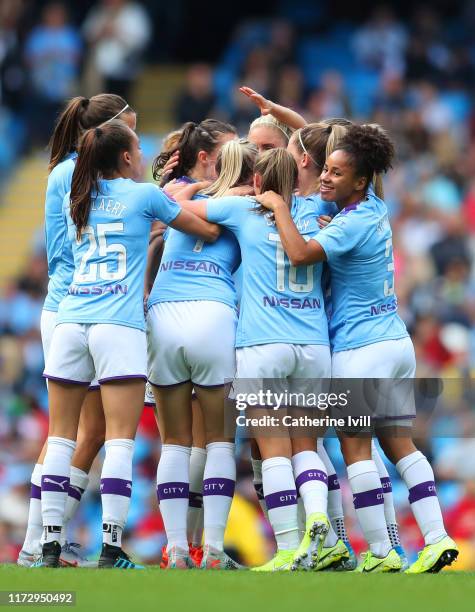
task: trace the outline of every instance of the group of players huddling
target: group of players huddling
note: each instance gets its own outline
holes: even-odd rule
[[[277,379],[290,389],[301,381],[335,378],[413,378],[415,373],[414,348],[396,308],[391,232],[382,189],[382,175],[390,168],[395,149],[382,128],[334,119],[307,124],[301,116],[244,87],[240,91],[256,103],[262,115],[251,124],[247,139],[239,139],[233,126],[212,119],[187,124],[169,136],[154,163],[154,176],[163,186],[140,182],[142,159],[134,110],[119,96],[111,94],[72,98],[60,116],[52,136],[45,216],[47,252],[50,280],[41,322],[50,415],[49,435],[33,472],[28,529],[18,563],[25,566],[50,567],[97,565],[101,568],[140,569],[122,549],[121,539],[130,505],[134,440],[144,403],[145,384],[153,397],[162,446],[157,473],[157,494],[168,540],[162,568],[244,569],[223,551],[224,533],[235,488],[236,473],[234,439],[225,436],[224,413],[229,380]],[[394,404],[372,432],[408,487],[410,504],[426,545],[410,567],[401,549],[388,474],[371,436],[358,436],[344,428],[338,433],[358,521],[369,547],[358,566],[346,535],[339,482],[321,439],[310,435],[272,437],[256,433],[251,446],[255,488],[278,545],[274,558],[254,571],[352,569],[362,572],[436,572],[457,558],[457,546],[445,531],[430,464],[412,442],[409,425],[413,416]],[[104,444],[105,454],[101,477],[103,545],[98,565],[87,561],[66,538],[65,528],[80,503],[94,458]],[[331,316],[327,318],[322,287],[323,265],[330,274]],[[240,266],[241,287],[238,298],[234,275]]]

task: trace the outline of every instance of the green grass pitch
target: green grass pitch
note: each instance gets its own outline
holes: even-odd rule
[[[53,570],[20,568],[12,565],[0,565],[0,591],[75,591],[77,600],[73,610],[128,612],[143,612],[148,609],[157,612],[193,611],[250,612],[276,612],[280,610],[310,612],[414,612],[463,612],[474,609],[475,595],[475,573],[443,572],[437,575],[408,576],[393,574],[359,575],[347,573],[292,573],[256,574],[251,572],[197,571],[164,571],[152,568],[141,571],[111,570],[67,569]],[[16,608],[27,609],[16,605],[2,608],[6,610]],[[53,609],[50,605],[41,609]]]

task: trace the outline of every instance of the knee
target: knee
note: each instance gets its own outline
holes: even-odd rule
[[[395,464],[401,459],[417,451],[417,450],[411,438],[378,436],[378,440],[383,451],[389,460],[394,464]]]
[[[367,438],[342,438],[340,442],[342,454],[346,465],[350,465],[359,461],[371,460],[371,439]]]
[[[164,436],[163,444],[172,445],[182,446],[191,448],[193,443],[192,436],[185,434],[179,435],[175,434],[175,435]]]
[[[95,426],[82,429],[79,432],[77,442],[77,447],[87,450],[90,454],[95,456],[103,446],[105,441],[105,423],[102,423]]]
[[[311,451],[316,452],[316,446],[317,444],[316,439],[310,438],[302,438],[296,437],[291,439],[292,449],[292,455],[295,455],[301,452],[307,451]]]

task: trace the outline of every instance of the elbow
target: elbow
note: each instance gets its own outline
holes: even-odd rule
[[[214,243],[219,237],[221,233],[221,229],[219,225],[213,224],[209,229],[207,238],[206,239],[207,242]]]
[[[288,254],[288,256],[289,260],[292,266],[296,266],[305,265],[309,263],[308,258],[305,252],[296,252],[298,253]]]

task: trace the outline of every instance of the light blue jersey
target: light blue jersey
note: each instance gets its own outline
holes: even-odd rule
[[[254,198],[234,196],[207,201],[207,219],[223,225],[235,234],[241,248],[242,264],[242,292],[236,342],[236,347],[241,347],[272,343],[303,344],[319,344],[328,345],[328,331],[321,286],[322,264],[295,267],[291,265],[285,254],[274,222],[269,214],[257,214]],[[294,196],[292,204],[292,216],[302,235],[310,237],[318,231],[317,217],[319,213],[314,201]]]
[[[319,193],[314,193],[306,196],[297,196],[298,201],[300,206],[301,205],[305,204],[309,209],[314,208],[314,213],[317,217],[323,215],[329,216],[333,218],[338,212],[338,208],[336,204],[332,202],[323,201]]]
[[[237,304],[236,292],[232,275],[239,266],[241,259],[240,250],[236,239],[230,231],[224,230],[216,242],[208,243],[170,228],[167,232],[165,246],[160,265],[150,296],[148,304],[149,308],[156,303],[196,300],[207,300],[221,302],[235,308]]]
[[[137,183],[130,179],[119,179],[99,181],[99,195],[93,200],[87,226],[84,230],[80,243],[76,239],[76,228],[71,219],[69,211],[69,194],[64,198],[63,207],[67,222],[69,239],[72,245],[75,269],[72,283],[58,310],[58,323],[105,323],[118,324],[144,330],[143,297],[145,271],[151,223],[158,219],[168,224],[176,218],[182,209],[160,189],[153,184]]]
[[[44,304],[44,310],[56,312],[61,301],[66,294],[74,273],[74,264],[70,242],[67,235],[67,228],[63,214],[63,202],[65,195],[71,190],[71,182],[77,154],[75,153],[68,156],[53,169],[48,178],[45,205],[45,236],[49,278],[48,291]]]
[[[331,274],[331,304],[330,335],[334,352],[352,349],[382,341],[402,338],[408,335],[405,325],[397,313],[397,300],[394,290],[394,265],[392,239],[392,233],[385,203],[375,196],[373,192],[368,192],[366,199],[343,209],[315,238],[325,250]]]

